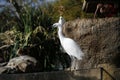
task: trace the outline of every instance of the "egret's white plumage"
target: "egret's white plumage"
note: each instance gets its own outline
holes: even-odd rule
[[[62,27],[65,22],[64,18],[61,16],[60,17],[58,23],[54,23],[53,25],[54,27],[58,27],[58,34],[60,41],[61,44],[64,49],[69,56],[71,56],[75,57],[80,60],[81,60],[83,55],[84,55],[79,46],[73,39],[65,37],[62,32]]]

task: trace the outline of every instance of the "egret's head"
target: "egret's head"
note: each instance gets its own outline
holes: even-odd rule
[[[60,15],[59,19],[63,19],[62,15],[61,17]]]
[[[54,27],[60,27],[62,25],[58,23],[54,23],[53,26]]]
[[[61,16],[60,15],[58,23],[54,23],[53,26],[54,27],[62,27],[65,22],[64,18]]]
[[[63,17],[61,16],[60,15],[58,23],[60,23],[62,26],[65,22],[65,21]]]

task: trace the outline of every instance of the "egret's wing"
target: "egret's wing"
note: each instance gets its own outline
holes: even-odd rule
[[[66,52],[70,55],[75,57],[79,59],[82,59],[83,53],[80,48],[78,44],[73,40],[69,38],[65,38],[63,42],[62,41],[62,45]]]

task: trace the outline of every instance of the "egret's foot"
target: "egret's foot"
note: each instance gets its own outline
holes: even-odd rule
[[[70,68],[65,69],[65,71],[75,71],[77,69],[73,68],[70,67]]]
[[[65,71],[70,71],[71,69],[70,68],[66,68]]]

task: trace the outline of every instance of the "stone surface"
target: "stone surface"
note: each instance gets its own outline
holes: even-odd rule
[[[37,67],[36,68],[37,64],[37,60],[35,58],[25,55],[17,57],[16,57],[12,59],[10,59],[10,60],[7,64],[7,65],[0,67],[0,71],[1,75],[3,73],[16,73],[29,72],[34,72],[35,71]]]
[[[95,68],[100,64],[110,64],[115,66],[116,67],[120,67],[120,35],[120,18],[102,18],[100,19],[79,19],[71,21],[66,22],[63,27],[63,32],[66,37],[69,37],[75,40],[80,46],[85,55],[82,60],[77,64],[79,64],[79,68]]]

